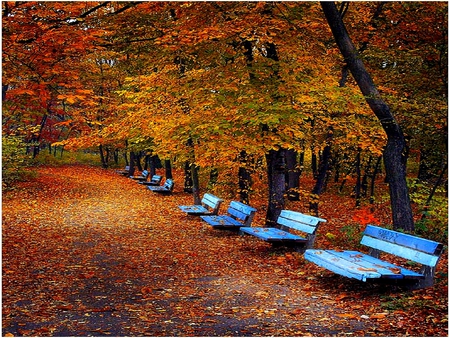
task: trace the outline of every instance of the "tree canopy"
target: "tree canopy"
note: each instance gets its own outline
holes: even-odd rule
[[[7,135],[22,136],[32,145],[56,144],[71,149],[105,146],[112,149],[145,150],[180,163],[194,156],[196,164],[204,168],[219,168],[223,171],[236,171],[239,166],[238,156],[242,151],[258,160],[271,150],[286,149],[319,151],[329,144],[341,154],[360,152],[378,157],[382,154],[387,138],[380,123],[368,106],[354,79],[348,76],[348,69],[333,39],[319,2],[101,2],[2,2],[3,20],[3,132]],[[446,150],[447,120],[447,2],[352,2],[341,4],[340,14],[368,70],[405,133],[409,151],[428,160],[428,169],[440,167]]]

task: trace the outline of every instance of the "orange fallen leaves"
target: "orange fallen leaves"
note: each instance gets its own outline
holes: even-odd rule
[[[285,248],[273,248],[266,243],[252,240],[234,233],[209,229],[199,218],[184,215],[176,206],[189,204],[191,197],[179,190],[166,199],[151,195],[135,182],[100,169],[77,166],[58,168],[42,168],[35,182],[26,184],[26,189],[14,191],[3,197],[3,336],[26,335],[59,335],[70,330],[70,335],[90,335],[103,332],[121,336],[144,335],[167,336],[177,332],[181,335],[209,336],[214,335],[293,335],[297,333],[314,336],[335,334],[355,329],[352,322],[358,321],[358,332],[372,332],[372,327],[385,334],[398,335],[415,326],[432,327],[435,333],[444,333],[446,309],[425,314],[409,308],[387,313],[380,305],[380,294],[363,284],[329,275],[322,277],[315,266],[304,262],[301,254]],[[445,302],[444,288],[413,294],[420,301],[438,299],[436,307]],[[324,225],[323,233],[337,233],[332,222],[333,214],[329,211],[330,222]],[[235,321],[241,323],[229,333],[227,324]],[[316,247],[322,247],[322,239],[319,233]],[[387,323],[397,320],[402,324],[394,327]],[[266,201],[262,199],[253,203],[261,207]],[[368,315],[368,320],[360,321],[361,315]],[[62,319],[70,317],[70,325]],[[179,172],[176,180],[183,180]],[[336,201],[330,200],[330,209]],[[26,203],[29,199],[39,203]]]

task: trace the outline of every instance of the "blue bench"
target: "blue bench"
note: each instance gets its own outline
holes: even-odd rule
[[[130,167],[131,166],[125,166],[124,170],[116,170],[116,174],[117,173],[121,175],[127,176],[129,175]]]
[[[256,212],[256,209],[252,207],[237,201],[231,201],[227,211],[227,215],[218,215],[200,216],[203,220],[216,229],[230,229],[228,230],[238,229],[244,226],[250,226]]]
[[[164,194],[168,194],[172,193],[174,187],[174,183],[172,179],[167,179],[163,185],[161,186],[147,186],[148,189],[154,192]]]
[[[147,170],[143,170],[145,171],[142,171],[141,176],[130,176],[130,178],[135,180],[142,181],[146,181],[149,175],[149,172]]]
[[[153,175],[150,181],[142,181],[138,183],[144,185],[149,186],[158,186],[160,185],[162,180],[162,176],[160,175]]]
[[[354,278],[362,281],[391,280],[402,280],[410,283],[410,287],[414,289],[428,287],[434,285],[434,275],[436,266],[444,246],[440,243],[395,231],[386,229],[371,225],[368,225],[365,230],[360,244],[370,247],[368,255],[357,251],[347,251],[325,250],[309,249],[305,251],[304,258],[316,264],[333,272],[350,278]],[[421,268],[420,272],[412,271],[379,259],[381,251],[390,254],[421,264]]]
[[[326,222],[325,219],[303,214],[302,213],[288,210],[282,210],[277,220],[277,223],[281,228],[269,227],[241,227],[240,230],[241,234],[246,234],[255,236],[274,245],[294,246],[303,251],[308,248],[312,248],[314,243],[318,226],[322,222]],[[304,233],[306,237],[304,237],[297,232]]]
[[[221,204],[223,200],[209,193],[205,193],[201,201],[201,205],[186,205],[178,206],[181,210],[189,215],[199,215],[197,216],[206,215],[217,215]]]

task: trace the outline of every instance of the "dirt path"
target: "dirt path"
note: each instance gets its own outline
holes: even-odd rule
[[[28,336],[281,336],[385,335],[387,313],[380,313],[370,295],[370,290],[350,292],[340,289],[317,278],[317,273],[310,273],[311,266],[296,255],[274,250],[265,243],[228,232],[209,229],[199,218],[187,216],[176,207],[182,204],[192,204],[191,197],[176,184],[173,196],[162,196],[152,193],[129,179],[101,169],[74,166],[59,168],[43,168],[35,182],[21,184],[26,189],[6,194],[3,199],[3,335]],[[391,321],[402,317],[389,314]],[[175,182],[181,182],[181,178],[175,177]]]

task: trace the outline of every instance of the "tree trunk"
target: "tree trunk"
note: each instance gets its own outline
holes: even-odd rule
[[[399,125],[396,121],[388,106],[382,99],[372,79],[366,69],[359,54],[350,38],[334,2],[321,2],[322,8],[337,44],[352,74],[362,93],[366,97],[366,101],[379,120],[387,136],[387,143],[384,152],[384,161],[386,173],[389,183],[393,224],[394,229],[401,228],[410,231],[414,231],[414,226],[413,215],[409,197],[406,179],[406,169],[403,155],[406,150],[406,142],[402,131]]]
[[[172,170],[171,162],[170,159],[165,159],[164,161],[165,173],[166,179],[173,179]]]
[[[134,152],[130,152],[130,162],[129,167],[130,167],[129,171],[128,176],[133,176],[135,171],[135,156]]]
[[[196,205],[200,205],[201,204],[200,191],[199,180],[199,176],[198,172],[199,168],[195,163],[192,163],[190,169],[192,177],[192,192],[194,200],[194,204]]]
[[[361,149],[358,149],[356,159],[356,177],[355,192],[355,196],[356,206],[359,207],[361,203]]]
[[[439,186],[441,182],[447,167],[447,165],[446,161],[443,161],[443,165],[442,166],[441,171],[437,180],[435,183],[425,204],[424,209],[422,213],[422,219],[425,219],[428,214],[428,212],[430,205],[438,186]]]
[[[105,170],[107,167],[107,165],[103,149],[103,147],[100,143],[99,148],[99,150],[102,166]]]
[[[318,175],[317,162],[317,156],[313,148],[311,148],[312,153],[311,158],[311,167],[314,179],[317,179]]]
[[[319,212],[318,211],[318,207],[319,197],[322,191],[324,185],[328,170],[329,165],[329,161],[331,154],[331,146],[327,145],[324,149],[321,164],[318,173],[316,183],[311,193],[310,200],[310,204],[309,208],[310,212],[317,216],[318,216]]]
[[[285,205],[284,196],[286,184],[286,164],[285,159],[286,149],[282,148],[276,151],[271,149],[266,156],[269,190],[268,194],[269,196],[268,207],[266,217],[266,225],[270,227],[276,227],[278,218]]]
[[[191,163],[188,161],[187,160],[184,164],[184,192],[191,193],[193,192],[193,185],[191,169]]]
[[[375,185],[376,175],[379,169],[380,164],[382,159],[382,156],[379,156],[375,165],[371,178],[370,192],[370,196],[369,203],[372,204],[373,204],[375,200],[374,198],[375,192],[374,193]]]
[[[240,155],[239,156],[240,166],[238,172],[238,183],[239,189],[240,201],[245,204],[249,204],[249,194],[251,183],[251,174],[247,167],[248,156],[245,151],[241,151]]]
[[[300,195],[298,190],[299,186],[300,170],[297,161],[297,151],[290,149],[286,149],[286,170],[287,192],[287,196],[289,200],[294,201],[298,201]]]

